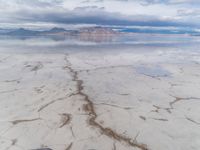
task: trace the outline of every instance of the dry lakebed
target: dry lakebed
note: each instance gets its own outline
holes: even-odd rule
[[[143,44],[96,44],[86,43],[71,44],[58,41],[54,41],[31,39],[10,40],[0,39],[0,60],[0,149],[3,150],[200,150],[200,52],[197,45],[189,43],[153,45]]]

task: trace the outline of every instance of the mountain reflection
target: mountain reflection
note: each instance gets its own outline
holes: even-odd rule
[[[114,42],[117,37],[113,35],[97,35],[85,34],[81,34],[79,35],[53,35],[37,36],[8,36],[0,37],[2,39],[10,39],[25,40],[42,38],[49,39],[55,41],[71,41],[69,40],[84,42],[101,43],[107,43]]]

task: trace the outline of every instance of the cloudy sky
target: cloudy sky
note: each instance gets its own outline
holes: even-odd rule
[[[162,27],[181,27],[200,28],[200,0],[0,0],[0,27],[27,27],[31,28],[37,27],[44,28],[48,27],[57,26],[71,26],[72,24],[76,26],[85,25],[95,25],[118,26],[139,26]]]

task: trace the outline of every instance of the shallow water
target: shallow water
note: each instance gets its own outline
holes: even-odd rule
[[[18,51],[22,51],[27,47],[33,50],[37,51],[38,48],[43,48],[39,50],[37,52],[41,52],[45,51],[43,49],[48,49],[49,47],[49,51],[50,53],[52,48],[58,49],[51,52],[57,52],[69,49],[80,49],[84,50],[88,48],[89,49],[102,48],[103,49],[109,48],[113,49],[126,48],[131,48],[132,46],[132,50],[139,48],[141,49],[143,47],[147,50],[152,50],[157,47],[170,48],[177,48],[185,50],[186,48],[186,51],[189,47],[191,51],[196,50],[197,50],[200,40],[199,36],[179,35],[164,35],[142,34],[134,34],[132,35],[125,35],[107,36],[97,36],[92,38],[98,38],[102,40],[94,40],[91,38],[86,38],[86,39],[78,37],[73,37],[75,36],[70,37],[48,36],[44,37],[38,36],[40,37],[34,36],[32,37],[0,36],[0,48],[1,52],[3,48],[9,48],[12,50]],[[17,49],[17,47],[21,48],[22,49]],[[28,53],[31,50],[27,50]]]
[[[136,68],[137,72],[141,74],[143,74],[154,77],[170,77],[171,73],[168,71],[164,69],[160,66],[156,65],[157,66],[152,66],[148,67],[148,65],[146,66],[140,66]]]

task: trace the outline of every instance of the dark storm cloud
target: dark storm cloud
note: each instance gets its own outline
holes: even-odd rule
[[[190,26],[197,25],[199,20],[198,17],[193,17],[193,21],[187,22],[188,17],[184,17],[185,14],[197,16],[200,14],[199,10],[194,10],[191,8],[191,4],[198,3],[193,0],[0,0],[0,24],[12,23],[13,24],[28,23],[32,24],[40,22],[46,23],[65,24],[87,24],[110,25],[124,25],[153,26]],[[168,7],[168,5],[173,5],[173,7]],[[182,5],[184,5],[184,9],[182,9]],[[137,10],[136,12],[133,10]]]
[[[131,25],[144,26],[192,26],[189,24],[172,21],[162,20],[152,16],[144,16],[140,15],[134,16],[129,16],[123,15],[119,13],[115,13],[105,12],[103,8],[89,7],[78,7],[71,11],[68,11],[70,10],[63,12],[51,12],[43,13],[41,16],[41,13],[28,13],[28,12],[24,15],[19,15],[24,13],[23,12],[18,12],[18,16],[24,16],[20,18],[22,21],[35,22],[40,21],[38,22],[43,22],[69,24],[88,24],[109,25],[123,25],[127,26]],[[90,11],[86,11],[86,9],[91,9]]]

